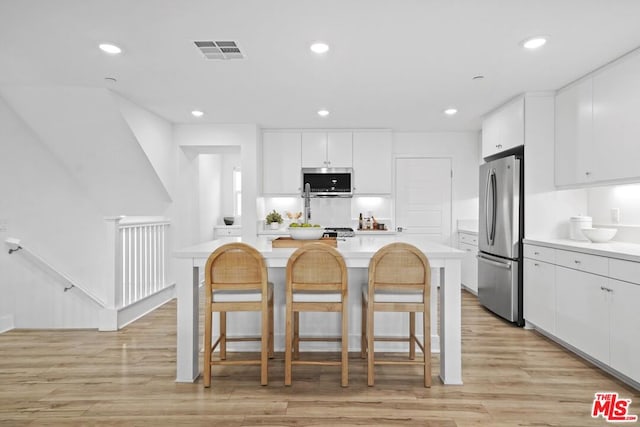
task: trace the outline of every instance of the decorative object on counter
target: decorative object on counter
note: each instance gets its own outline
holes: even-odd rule
[[[308,244],[319,243],[326,244],[333,247],[337,247],[337,239],[329,237],[323,237],[319,239],[311,240],[303,240],[295,239],[291,237],[279,237],[271,241],[273,248],[298,248]]]
[[[592,217],[579,215],[570,218],[570,239],[580,241],[587,241],[587,238],[584,234],[582,230],[585,228],[592,228]]]
[[[617,229],[611,228],[582,228],[581,231],[591,242],[596,243],[602,243],[610,241],[617,233]]]
[[[319,239],[323,236],[324,230],[320,225],[303,224],[299,225],[295,223],[293,223],[289,226],[288,230],[292,238],[296,240],[315,240]]]
[[[302,212],[298,212],[294,213],[287,211],[286,210],[285,214],[289,220],[293,222],[293,221],[298,222],[302,216]]]
[[[364,224],[363,214],[361,212],[359,215],[358,230],[363,230]]]
[[[224,219],[223,220],[225,225],[229,226],[234,224],[234,217],[232,216],[226,216],[222,218]]]
[[[270,228],[273,229],[278,229],[283,221],[283,219],[281,215],[274,209],[273,211],[269,213],[266,217],[266,223],[269,224]]]

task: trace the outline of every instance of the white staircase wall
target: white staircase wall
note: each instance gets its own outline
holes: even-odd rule
[[[0,93],[11,107],[18,113],[50,151],[68,170],[84,188],[88,196],[95,202],[103,216],[128,215],[156,215],[165,211],[171,199],[167,191],[120,111],[119,104],[108,89],[73,87],[12,87],[0,89]]]
[[[2,88],[0,92],[0,163],[0,225],[0,239],[16,237],[53,266],[101,299],[106,300],[108,266],[105,262],[108,252],[104,217],[115,215],[154,215],[172,217],[171,193],[177,167],[171,124],[104,89],[76,88]],[[18,328],[98,328],[99,307],[76,289],[64,292],[64,286],[42,270],[24,254],[8,255],[4,244],[0,252],[0,326],[9,325]]]

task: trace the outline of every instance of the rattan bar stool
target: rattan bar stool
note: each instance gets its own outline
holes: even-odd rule
[[[424,365],[424,387],[431,387],[430,303],[430,281],[431,275],[429,262],[425,255],[415,246],[404,243],[393,243],[383,247],[374,254],[369,265],[368,284],[363,285],[362,294],[362,323],[361,356],[368,359],[367,368],[368,385],[373,387],[375,378],[374,365]],[[374,337],[374,312],[409,312],[409,337]],[[409,343],[409,360],[375,360],[374,341],[400,341]],[[423,313],[423,324],[424,338],[422,344],[415,336],[415,321],[417,312]],[[415,360],[415,348],[417,344],[424,353],[424,360]]]
[[[246,243],[229,243],[220,247],[209,256],[205,268],[205,321],[204,344],[204,386],[209,387],[211,383],[211,369],[213,365],[261,365],[261,385],[268,385],[268,358],[273,357],[273,284],[268,282],[266,265],[263,257],[256,249]],[[234,338],[227,336],[227,322],[226,313],[235,311],[244,312],[254,311],[261,312],[261,335],[257,337]],[[261,341],[261,358],[252,360],[226,360],[227,342]],[[213,312],[220,312],[220,336],[212,346]],[[219,346],[220,351],[219,360],[213,360],[213,352]]]
[[[323,243],[313,243],[304,246],[294,252],[288,260],[286,272],[286,323],[285,346],[285,385],[291,385],[292,375],[292,365],[341,365],[341,386],[348,387],[348,332],[347,269],[342,255],[335,249]],[[299,316],[300,312],[341,312],[341,337],[300,337],[299,330]],[[319,361],[299,360],[299,343],[306,341],[341,341],[341,361]]]

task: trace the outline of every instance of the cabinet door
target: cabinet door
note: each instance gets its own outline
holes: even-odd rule
[[[601,181],[606,180],[634,178],[640,176],[640,151],[637,144],[640,139],[640,122],[637,117],[640,110],[640,56],[636,53],[627,57],[598,73],[593,76],[593,104],[594,160],[594,179]]]
[[[499,151],[500,141],[499,119],[495,114],[488,116],[483,120],[482,127],[482,154],[483,158],[493,155]]]
[[[537,327],[552,334],[556,334],[556,299],[555,266],[551,264],[537,260],[524,258],[524,276],[523,291],[524,317],[526,321],[530,322]]]
[[[467,243],[459,242],[459,249],[466,252],[465,256],[462,261],[461,276],[462,285],[463,284],[477,295],[477,278],[478,274],[477,253],[477,246],[472,245]]]
[[[327,132],[302,132],[302,144],[301,167],[327,167]]]
[[[329,132],[327,135],[327,166],[332,168],[339,167],[353,167],[353,151],[352,132]]]
[[[499,143],[500,146],[498,151],[503,151],[517,146],[524,145],[524,98],[519,98],[507,104],[497,112],[500,130]]]
[[[640,285],[609,279],[607,288],[609,289],[611,321],[610,328],[610,342],[611,356],[610,363],[611,367],[640,383],[640,312],[637,307],[640,300]]]
[[[558,186],[579,184],[587,182],[593,178],[592,160],[593,138],[592,126],[593,122],[592,107],[592,79],[589,78],[579,82],[557,94],[555,98],[555,184]]]
[[[296,132],[264,132],[263,137],[263,194],[300,194],[301,172],[301,134]]]
[[[564,341],[607,365],[610,359],[609,348],[609,311],[608,292],[605,290],[608,278],[559,266],[556,266],[556,328],[557,336]]]
[[[392,190],[392,137],[390,132],[353,132],[353,148],[354,190],[355,194],[391,194]]]

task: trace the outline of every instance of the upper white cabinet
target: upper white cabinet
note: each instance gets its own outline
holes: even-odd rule
[[[557,186],[567,186],[586,185],[607,182],[626,182],[640,180],[640,151],[637,144],[640,139],[640,123],[637,119],[637,112],[640,108],[640,81],[637,77],[640,73],[640,53],[634,53],[623,58],[557,93],[556,98],[556,174],[555,181]]]
[[[328,167],[332,168],[341,167],[353,167],[353,136],[352,132],[312,132],[302,132],[302,146],[301,167]]]
[[[524,109],[525,97],[520,97],[511,101],[489,115],[483,120],[482,131],[482,155],[484,158],[521,145],[525,144],[524,113]]]
[[[353,133],[353,145],[354,193],[358,195],[375,194],[391,194],[392,190],[392,137],[390,131],[359,131]]]
[[[637,117],[640,107],[640,54],[635,54],[617,62],[601,72],[595,74],[593,78],[593,132],[594,146],[593,155],[597,166],[595,179],[602,180],[608,180],[634,178],[640,176],[640,122]]]
[[[555,184],[559,186],[588,182],[593,176],[593,141],[592,122],[593,118],[592,97],[592,79],[585,79],[559,92],[555,98]]]
[[[289,195],[300,194],[301,176],[301,132],[263,132],[263,194],[272,195]]]

